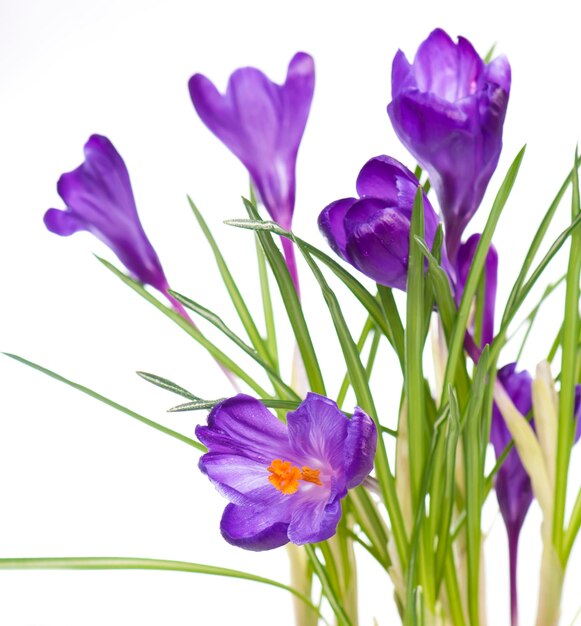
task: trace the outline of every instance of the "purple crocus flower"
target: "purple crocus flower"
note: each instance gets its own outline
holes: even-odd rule
[[[357,179],[356,187],[359,198],[347,198],[335,201],[324,209],[318,219],[319,228],[334,251],[346,261],[380,284],[402,290],[406,290],[409,249],[410,225],[415,195],[419,185],[417,178],[397,160],[387,156],[378,156],[368,161],[361,170]],[[424,194],[425,242],[432,246],[439,220],[428,199]]]
[[[281,85],[274,83],[258,69],[247,67],[236,70],[231,76],[225,94],[220,94],[212,82],[202,74],[196,74],[189,80],[189,91],[195,109],[206,126],[241,160],[248,170],[261,200],[272,218],[285,229],[290,229],[295,201],[295,170],[298,148],[306,125],[314,90],[314,63],[312,57],[299,51],[290,62],[285,82]],[[291,242],[283,237],[283,244],[288,266],[297,286],[296,265]]]
[[[480,350],[486,345],[491,343],[494,337],[494,319],[497,284],[498,256],[495,248],[491,245],[488,250],[484,268],[484,301],[482,325],[480,341],[475,343]],[[455,299],[458,306],[459,306],[468,276],[481,235],[475,234],[459,247],[455,265],[456,273]],[[469,331],[474,339],[474,320]]]
[[[451,259],[455,258],[463,231],[480,204],[489,181],[497,165],[502,146],[502,131],[510,92],[511,76],[510,65],[505,57],[501,56],[486,64],[479,56],[470,42],[461,36],[456,44],[442,29],[435,29],[420,46],[411,65],[401,50],[395,56],[392,68],[392,101],[388,106],[388,113],[397,136],[427,172],[436,191],[445,222],[448,253]]]
[[[510,573],[511,623],[516,626],[518,622],[517,573],[518,543],[521,529],[534,496],[529,477],[521,461],[516,448],[512,448],[496,475],[495,488],[500,509],[507,531],[508,538]],[[516,372],[516,363],[511,363],[498,370],[497,377],[520,413],[525,416],[532,410],[532,378],[526,370]],[[496,404],[494,404],[493,409],[490,438],[498,459],[508,444],[512,441],[512,437]],[[575,432],[575,442],[581,437],[581,385],[577,385],[575,391],[574,419],[576,423]],[[534,421],[531,423],[534,429]]]
[[[197,426],[196,435],[209,449],[200,461],[200,468],[230,502],[226,507],[221,520],[221,533],[229,543],[246,549],[258,551],[272,549],[291,542],[299,545],[326,540],[334,534],[341,515],[341,500],[349,490],[360,484],[372,469],[377,439],[376,428],[372,420],[358,407],[351,419],[347,418],[332,400],[311,392],[296,410],[288,413],[286,425],[281,422],[257,399],[241,394],[217,404],[208,416],[208,426]]]
[[[182,306],[168,292],[169,286],[158,257],[143,229],[138,216],[128,171],[123,160],[109,139],[96,133],[90,137],[84,147],[85,161],[76,169],[61,176],[57,184],[57,191],[67,206],[66,210],[50,209],[44,214],[44,223],[50,231],[62,236],[68,236],[78,231],[89,231],[111,249],[135,279],[156,289],[166,296],[178,312],[189,319]]]

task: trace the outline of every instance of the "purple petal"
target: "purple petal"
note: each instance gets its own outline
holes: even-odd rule
[[[160,262],[139,221],[128,172],[123,160],[112,144],[105,136],[93,135],[84,146],[85,162],[76,169],[61,176],[56,187],[67,207],[66,211],[48,209],[44,218],[47,228],[53,232],[66,236],[81,230],[89,231],[111,248],[132,275],[141,282],[152,286],[165,293],[168,286]]]
[[[575,388],[574,412],[575,428],[575,434],[574,439],[576,443],[581,437],[581,385],[577,384]]]
[[[491,343],[494,336],[494,317],[497,285],[498,257],[495,247],[490,245],[485,262],[484,273],[485,282],[483,319],[482,324],[482,336],[479,346],[481,350],[486,345]],[[456,263],[456,285],[455,294],[456,304],[459,306],[468,276],[480,238],[481,234],[474,234],[459,248]],[[475,332],[472,326],[471,333]]]
[[[354,198],[345,198],[334,202],[325,207],[319,216],[318,221],[318,225],[320,230],[327,240],[333,251],[347,261],[351,263],[346,251],[346,237],[344,220],[347,212],[357,200]]]
[[[387,207],[383,201],[375,199],[364,199],[354,204],[345,217],[345,225],[347,236],[346,251],[354,266],[368,276],[381,284],[398,289],[405,290],[407,281],[407,268],[409,252],[409,235],[410,225],[409,218],[396,209]]]
[[[298,545],[323,541],[334,535],[341,516],[341,504],[339,498],[334,499],[330,502],[325,499],[303,499],[300,504],[294,511],[292,517],[288,530],[288,536],[291,541]]]
[[[508,455],[498,472],[495,485],[500,509],[509,533],[519,533],[533,498],[530,480],[514,447]],[[516,372],[516,363],[511,363],[499,370],[497,377],[504,387],[517,409],[525,416],[532,410],[532,378],[526,370],[521,372]],[[494,404],[491,428],[491,440],[498,459],[512,438],[498,409]]]
[[[272,217],[286,228],[290,228],[295,196],[295,168],[297,152],[307,120],[314,89],[314,62],[308,54],[297,53],[290,62],[285,83],[281,86],[274,83],[260,71],[254,68],[241,68],[231,75],[225,95],[221,95],[207,78],[199,74],[194,75],[189,82],[190,95],[195,108],[204,123],[243,163],[251,175],[261,199]]]
[[[507,108],[510,83],[510,68],[505,58],[497,59],[487,66],[480,59],[470,42],[461,37],[456,45],[445,32],[439,29],[432,32],[426,41],[421,44],[410,69],[406,73],[401,51],[394,58],[392,81],[392,101],[388,106],[388,113],[397,136],[428,173],[437,194],[445,222],[448,253],[454,261],[464,229],[481,202],[489,181],[497,165],[502,145],[502,129]]]
[[[290,446],[297,457],[304,459],[303,464],[318,470],[316,464],[321,462],[339,472],[344,472],[344,448],[347,435],[348,418],[341,412],[335,402],[321,395],[310,392],[298,408],[294,411],[287,414],[288,434]],[[312,459],[313,465],[308,461]]]
[[[348,421],[347,436],[345,444],[345,470],[348,490],[358,486],[373,469],[377,440],[377,429],[372,419],[357,406],[352,419]]]
[[[251,551],[261,551],[273,549],[288,543],[289,539],[287,534],[289,523],[286,519],[290,517],[284,505],[280,507],[267,506],[261,507],[237,506],[233,504],[228,504],[224,511],[220,526],[222,535],[228,543]]]
[[[208,417],[208,426],[196,426],[196,435],[201,442],[208,447],[210,453],[219,453],[229,455],[239,455],[260,463],[267,468],[274,459],[287,457],[289,452],[287,429],[260,401],[244,394],[240,394],[216,404]]]
[[[248,506],[254,504],[261,504],[278,493],[268,479],[270,474],[267,465],[236,454],[209,453],[202,456],[199,463],[200,470],[206,474],[221,494],[235,504]]]
[[[364,165],[359,174],[356,183],[357,192],[361,198],[372,197],[381,199],[391,206],[397,206],[401,204],[410,207],[410,216],[416,191],[419,183],[413,174],[403,165],[391,157],[383,155],[371,159]]]

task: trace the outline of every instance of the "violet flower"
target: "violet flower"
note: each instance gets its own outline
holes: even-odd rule
[[[484,300],[483,313],[480,337],[474,337],[475,331],[474,319],[471,323],[469,331],[478,349],[482,350],[484,346],[491,343],[494,337],[494,319],[497,284],[498,256],[494,246],[490,244],[484,266]],[[468,276],[481,235],[475,233],[464,243],[460,245],[455,264],[456,283],[455,290],[455,299],[457,306],[459,306]]]
[[[378,156],[368,161],[361,170],[357,179],[356,187],[359,198],[347,198],[335,201],[324,209],[318,219],[319,228],[334,251],[346,261],[380,284],[402,290],[406,290],[409,249],[410,226],[415,195],[420,182],[405,166],[389,156]],[[432,246],[439,221],[428,199],[424,194],[425,242]]]
[[[461,36],[456,44],[442,29],[435,29],[420,46],[411,65],[401,50],[395,56],[392,68],[392,101],[387,107],[389,116],[397,136],[427,172],[436,191],[444,219],[448,252],[451,259],[455,258],[463,231],[480,204],[489,181],[497,165],[502,146],[502,131],[510,92],[511,76],[510,65],[503,55],[487,64],[480,58],[470,42]]]
[[[177,311],[189,320],[185,310],[168,292],[169,286],[158,257],[143,229],[138,216],[128,171],[122,158],[108,138],[95,134],[90,137],[84,147],[85,161],[73,171],[62,174],[57,183],[57,191],[66,205],[66,210],[50,209],[44,214],[44,223],[50,231],[62,236],[68,236],[78,231],[89,231],[111,249],[135,279],[156,289],[166,296]]]
[[[199,467],[230,502],[226,507],[221,520],[221,533],[229,543],[246,549],[258,551],[272,549],[291,542],[299,545],[326,540],[334,534],[341,515],[341,500],[350,489],[359,485],[372,470],[377,438],[375,423],[358,407],[349,420],[331,399],[310,392],[297,410],[287,414],[287,426],[277,419],[260,401],[243,394],[225,400],[215,406],[208,417],[208,426],[197,426],[196,431],[197,438],[209,448],[200,460]]]
[[[507,530],[509,554],[511,613],[511,624],[515,626],[518,622],[517,573],[517,563],[519,536],[526,516],[533,499],[533,492],[530,479],[520,459],[517,450],[513,447],[496,474],[495,487],[500,511]],[[511,363],[498,370],[497,378],[503,386],[517,409],[525,417],[532,409],[532,378],[526,370],[516,372],[516,363]],[[492,417],[490,438],[494,448],[497,460],[513,439],[498,408],[494,403]],[[574,419],[576,423],[575,432],[575,442],[581,437],[581,385],[577,385],[575,391]],[[534,420],[530,423],[534,427]]]
[[[241,160],[248,170],[260,198],[271,217],[285,229],[290,229],[295,201],[295,169],[298,150],[308,117],[314,90],[314,61],[308,54],[298,52],[290,62],[285,82],[281,85],[274,83],[258,69],[247,67],[236,70],[231,76],[225,94],[220,94],[212,82],[202,74],[196,74],[189,80],[189,91],[195,109],[206,126]],[[289,239],[283,238],[283,245],[290,272],[297,286],[296,266],[292,244]]]

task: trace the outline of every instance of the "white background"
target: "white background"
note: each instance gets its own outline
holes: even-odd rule
[[[48,207],[64,208],[55,188],[58,176],[81,163],[83,144],[93,131],[109,136],[128,164],[142,221],[174,288],[217,310],[238,329],[203,240],[188,209],[185,194],[190,193],[210,222],[255,313],[260,313],[251,234],[221,226],[223,219],[245,216],[238,197],[248,189],[244,167],[201,125],[188,98],[187,80],[197,70],[224,87],[229,73],[241,65],[255,65],[280,82],[295,51],[305,50],[316,58],[316,93],[299,160],[295,231],[321,245],[314,219],[329,201],[353,194],[356,174],[367,158],[384,152],[414,165],[396,139],[386,115],[391,60],[399,46],[411,57],[419,43],[437,26],[468,37],[483,55],[495,41],[512,62],[513,84],[501,161],[481,210],[466,232],[481,228],[500,178],[523,143],[530,143],[522,172],[495,239],[501,257],[499,299],[503,304],[538,221],[568,171],[581,130],[577,21],[563,1],[536,6],[505,2],[378,2],[158,1],[0,0],[0,179],[2,292],[0,350],[15,352],[85,384],[150,417],[190,435],[203,414],[166,415],[165,410],[181,400],[144,382],[133,373],[139,369],[163,375],[209,399],[231,393],[217,367],[195,343],[101,267],[90,252],[115,258],[87,234],[64,240],[45,231],[41,218]],[[5,357],[0,360],[0,556],[138,556],[186,560],[242,569],[286,581],[286,552],[252,554],[225,545],[217,529],[224,502],[196,468],[197,452]],[[291,604],[285,592],[245,582],[177,573],[135,572],[0,572],[0,624],[9,626],[138,625],[291,625]],[[486,512],[490,624],[507,624],[508,588],[504,531],[492,497]],[[302,266],[305,309],[333,394],[341,377],[336,341],[323,303]],[[522,625],[533,624],[537,593],[540,515],[534,505],[523,531],[520,570]],[[394,624],[391,587],[386,577],[361,555],[362,623]],[[383,418],[392,424],[400,385],[393,358],[383,351],[381,378],[376,381]],[[557,298],[540,323],[522,364],[530,368],[545,355],[558,325],[559,303]],[[581,553],[577,545],[565,590],[563,624],[570,624],[577,609]],[[348,317],[357,329],[363,318],[359,306],[348,304]],[[290,361],[291,342],[284,326],[280,329],[286,362]],[[552,235],[566,224],[567,206],[563,206]],[[578,485],[581,466],[577,450],[572,471]],[[552,275],[558,276],[566,264],[562,255]]]

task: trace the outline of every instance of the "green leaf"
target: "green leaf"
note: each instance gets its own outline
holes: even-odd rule
[[[465,286],[449,346],[449,352],[443,389],[442,401],[445,402],[448,387],[455,379],[458,365],[461,356],[465,333],[473,300],[484,266],[489,247],[499,218],[505,206],[514,184],[525,152],[524,146],[516,157],[509,169],[497,194],[477,247]]]
[[[16,355],[8,353],[2,353],[7,356],[28,366],[41,372],[58,381],[66,384],[135,419],[157,430],[175,438],[203,452],[207,451],[205,446],[190,438],[153,421],[123,406],[88,388],[63,377],[52,371],[28,360]]]
[[[189,573],[196,573],[241,579],[269,585],[287,591],[300,599],[324,619],[319,610],[308,598],[291,587],[274,580],[237,570],[181,561],[139,558],[103,557],[68,557],[64,558],[6,558],[0,559],[0,569],[5,570],[115,570],[151,570],[174,571]]]
[[[278,349],[276,335],[276,328],[271,296],[265,255],[257,236],[255,236],[256,249],[262,300],[266,331],[266,345],[276,371],[279,372],[278,355]]]
[[[224,353],[220,350],[202,334],[200,330],[186,320],[178,313],[160,302],[139,283],[123,273],[110,263],[102,258],[96,257],[101,263],[121,280],[139,294],[139,295],[152,304],[172,320],[211,354],[215,360],[247,384],[260,396],[266,397],[270,395],[239,366]]]
[[[362,364],[358,350],[345,321],[343,314],[336,296],[329,286],[321,271],[309,253],[300,242],[296,241],[298,247],[318,282],[332,318],[343,353],[349,376],[359,406],[370,415],[378,427],[378,432],[380,426],[365,369]],[[396,494],[394,479],[390,470],[384,441],[382,436],[378,436],[378,449],[376,455],[376,470],[383,498],[392,522],[394,536],[397,544],[400,560],[405,564],[406,556],[406,538],[404,524]]]
[[[199,397],[173,382],[165,378],[149,373],[141,371],[137,371],[136,373],[145,380],[161,388],[182,396],[191,400],[199,400]]]
[[[477,626],[479,622],[479,588],[481,533],[481,512],[483,484],[481,468],[483,451],[485,447],[482,440],[482,419],[484,396],[489,359],[489,346],[487,345],[482,352],[476,368],[468,404],[462,420],[464,463],[466,491],[466,528],[468,571],[468,610],[472,626]]]
[[[251,314],[237,286],[236,282],[231,274],[223,256],[207,224],[192,199],[188,195],[188,201],[199,225],[210,246],[216,261],[220,274],[234,306],[252,344],[264,360],[268,361],[272,365],[276,364],[274,360],[263,340],[258,330]]]
[[[227,398],[221,398],[214,400],[205,400],[198,397],[196,400],[176,406],[170,409],[169,412],[181,412],[211,409],[217,404]],[[299,402],[288,401],[269,398],[263,398],[258,400],[268,408],[281,409],[288,411],[296,410],[299,405]]]
[[[170,294],[186,307],[202,317],[217,328],[234,343],[261,366],[275,384],[280,395],[284,395],[289,398],[301,400],[295,391],[282,380],[276,371],[272,368],[268,362],[265,362],[256,350],[246,344],[237,334],[233,332],[223,320],[218,315],[191,299],[177,292],[170,290]]]
[[[514,284],[506,304],[501,323],[501,327],[508,327],[507,316],[512,313],[514,315],[513,311],[516,299],[520,291],[529,270],[548,229],[557,209],[566,190],[573,178],[574,173],[581,164],[581,159],[577,159],[574,167],[568,175],[560,188],[548,209],[532,241],[519,274]]]
[[[284,259],[280,251],[275,244],[270,233],[265,230],[257,230],[253,228],[257,233],[266,257],[277,282],[297,343],[303,362],[311,390],[326,396],[325,386],[310,334],[304,316],[300,302]],[[259,217],[255,206],[243,197],[244,204],[248,212],[254,219],[249,221],[257,222]],[[278,232],[281,228],[272,223],[272,232]]]
[[[415,239],[416,235],[422,239],[424,235],[424,210],[422,189],[418,188],[414,202],[410,232],[409,260],[408,265],[405,346],[405,391],[407,403],[410,475],[412,498],[414,509],[419,506],[420,489],[425,463],[425,438],[428,431],[425,414],[424,383],[422,364],[424,329],[424,261],[422,253]]]
[[[574,414],[575,386],[577,379],[577,355],[579,348],[579,339],[580,323],[579,316],[581,257],[581,231],[577,230],[571,239],[569,258],[566,281],[566,289],[561,354],[561,381],[559,397],[559,406],[556,467],[553,519],[553,542],[558,556],[563,559],[563,546],[564,524],[567,489],[567,482],[571,451],[574,440],[575,422],[572,418]],[[578,173],[577,169],[578,155],[576,150],[573,170],[572,191],[571,220],[573,224],[581,219],[581,206]]]

